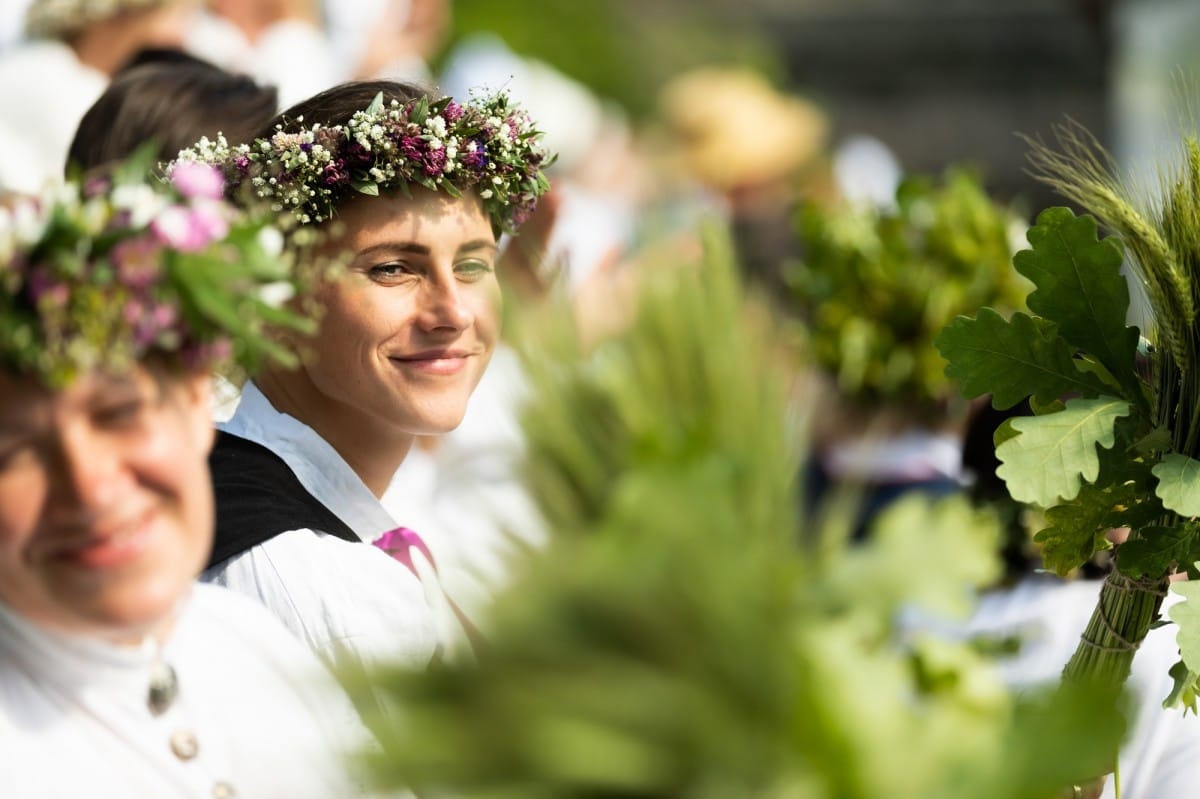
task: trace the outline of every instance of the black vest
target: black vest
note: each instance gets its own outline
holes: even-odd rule
[[[209,460],[216,504],[216,531],[213,549],[206,569],[214,567],[284,532],[299,529],[311,529],[353,542],[361,541],[354,531],[306,490],[285,462],[266,447],[231,434],[218,432]]]

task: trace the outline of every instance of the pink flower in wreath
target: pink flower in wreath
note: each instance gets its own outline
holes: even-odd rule
[[[188,198],[221,199],[224,193],[224,177],[216,167],[208,164],[185,160],[175,164],[171,171],[171,182],[183,196]]]
[[[206,249],[213,241],[223,238],[229,231],[229,222],[224,213],[225,208],[221,203],[200,201],[191,207],[177,205],[168,207],[156,217],[151,226],[156,236],[165,244],[175,249],[185,252],[196,252]]]

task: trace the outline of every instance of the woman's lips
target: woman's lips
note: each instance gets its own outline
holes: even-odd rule
[[[95,533],[84,538],[58,547],[53,553],[53,558],[87,569],[100,570],[118,567],[139,558],[149,544],[154,516],[152,512],[147,512],[129,523],[114,527],[110,530]]]
[[[421,373],[433,375],[450,375],[457,374],[465,368],[470,353],[464,351],[450,350],[438,350],[391,358],[392,361],[404,367]]]

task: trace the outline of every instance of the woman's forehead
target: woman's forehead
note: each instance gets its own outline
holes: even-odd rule
[[[119,373],[97,370],[80,376],[64,386],[56,388],[47,387],[41,379],[34,375],[20,375],[7,371],[0,370],[0,415],[12,415],[38,407],[54,407],[64,409],[87,406],[92,402],[115,396],[126,396],[137,393],[155,384],[146,369],[140,367]]]
[[[482,201],[470,194],[457,198],[422,188],[409,198],[402,195],[357,197],[342,206],[331,230],[335,246],[360,249],[383,240],[399,237],[407,241],[438,243],[450,236],[465,239],[495,239],[490,220],[483,208]]]

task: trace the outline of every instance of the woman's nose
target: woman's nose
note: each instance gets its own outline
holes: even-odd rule
[[[461,330],[470,326],[474,320],[474,315],[461,285],[455,279],[432,281],[426,285],[422,294],[419,321],[422,328],[428,331],[443,330]]]
[[[124,473],[120,452],[110,443],[106,443],[101,437],[85,431],[72,431],[61,434],[57,455],[47,463],[52,503],[66,514],[89,514],[107,511],[120,501]]]

